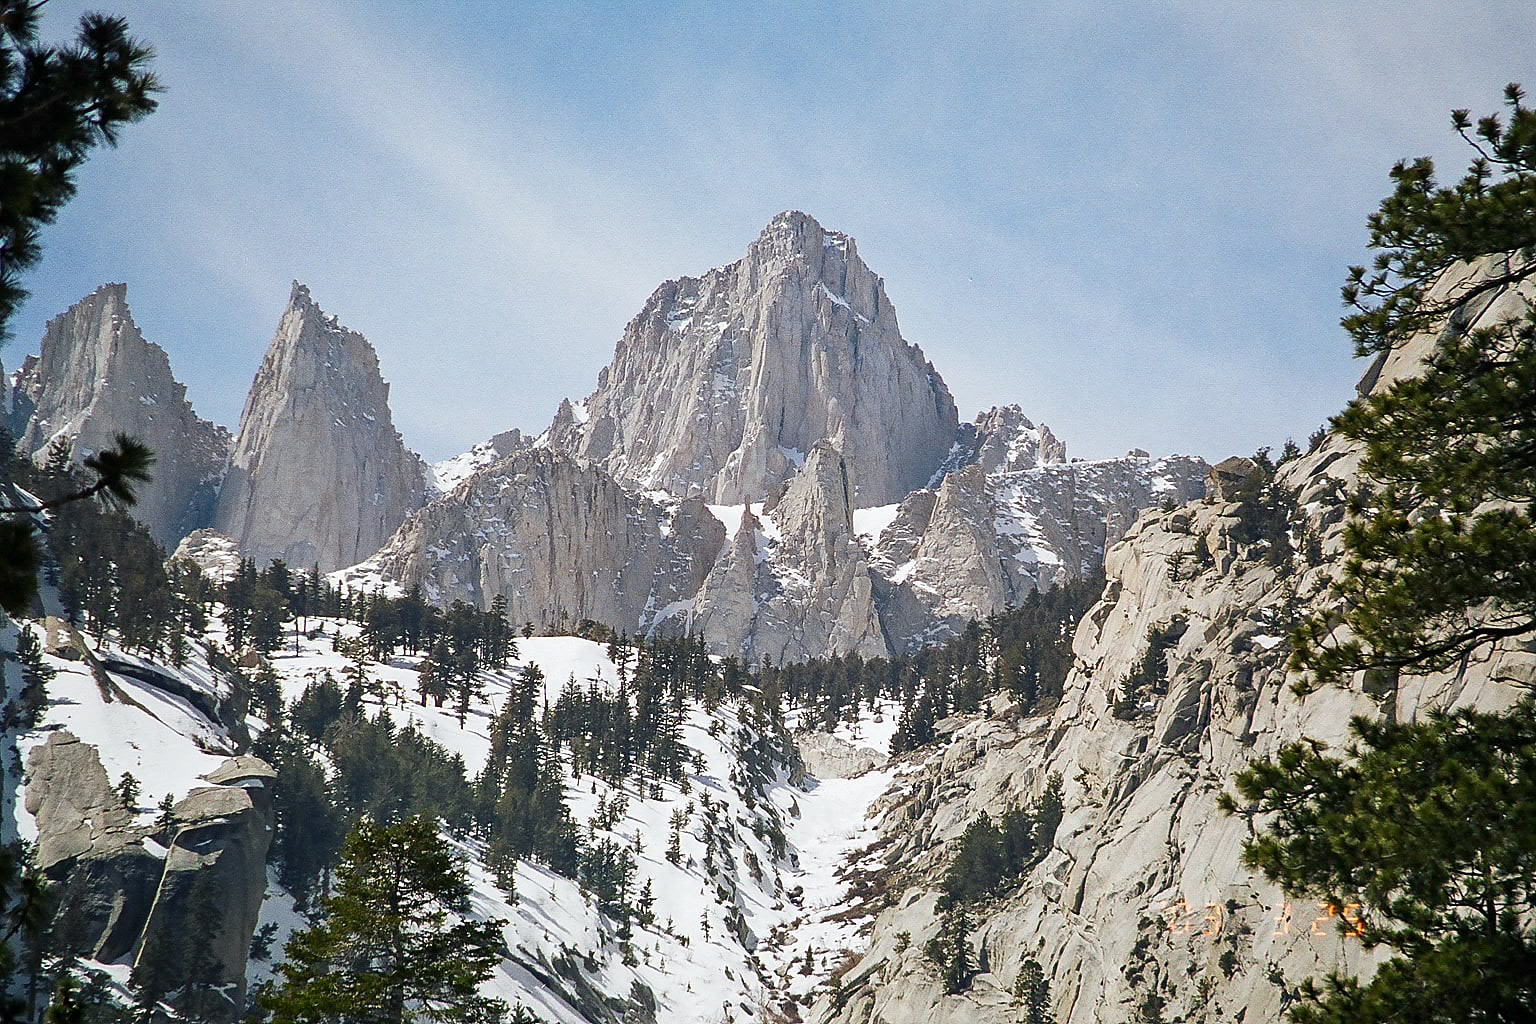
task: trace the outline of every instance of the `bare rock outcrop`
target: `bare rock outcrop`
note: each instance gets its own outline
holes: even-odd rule
[[[939,375],[916,346],[903,341],[881,280],[859,258],[853,238],[825,229],[804,213],[788,212],[774,218],[740,261],[698,277],[663,283],[626,328],[610,366],[600,372],[597,389],[583,404],[563,403],[545,442],[592,459],[629,487],[698,496],[721,505],[760,501],[794,475],[813,446],[824,439],[836,446],[855,469],[860,507],[893,502],[927,482],[953,445],[958,422],[953,400]]]
[[[181,540],[171,556],[171,560],[185,560],[197,566],[204,576],[219,583],[226,583],[237,575],[240,569],[241,555],[237,544],[230,538],[213,530],[204,528],[194,531]]]
[[[210,522],[219,480],[232,443],[226,430],[197,416],[186,397],[185,387],[173,377],[166,352],[143,337],[128,308],[126,284],[107,284],[48,321],[38,357],[29,357],[17,376],[12,401],[12,424],[22,452],[41,459],[55,440],[67,443],[76,462],[114,445],[117,433],[132,435],[147,444],[157,455],[152,481],[138,489],[139,501],[129,510],[161,544],[170,547],[189,532]]]
[[[1035,427],[1015,405],[982,414],[953,452],[934,488],[907,496],[891,523],[873,541],[870,562],[878,576],[882,621],[895,650],[908,650],[958,631],[966,621],[1019,603],[1032,591],[1093,572],[1102,566],[1106,550],[1125,535],[1145,508],[1166,504],[1180,505],[1203,494],[1208,467],[1203,459],[1178,455],[1155,459],[1138,450],[1116,459],[1066,461],[1066,446],[1043,425]]]
[[[725,531],[697,498],[665,504],[627,491],[592,462],[548,449],[523,450],[468,477],[446,495],[412,515],[392,540],[372,559],[342,576],[355,581],[375,575],[407,585],[420,584],[430,599],[444,603],[458,599],[487,608],[498,595],[507,598],[510,620],[548,627],[588,619],[631,631],[644,630],[670,605],[693,596],[725,542]]]
[[[219,496],[214,528],[234,540],[242,554],[264,563],[278,558],[300,568],[318,564],[324,572],[355,564],[378,550],[426,496],[429,472],[419,456],[408,450],[393,426],[388,403],[389,386],[380,375],[377,355],[363,336],[344,327],[314,304],[308,289],[297,283],[246,401],[227,475]]]
[[[703,634],[713,649],[739,655],[753,663],[765,655],[780,662],[847,653],[878,657],[890,653],[876,608],[873,576],[853,528],[854,468],[831,443],[821,442],[810,450],[803,471],[791,481],[783,497],[761,523],[746,509],[731,548],[702,585],[693,606],[693,628]]]
[[[952,723],[950,743],[920,753],[898,787],[884,797],[883,886],[891,898],[838,991],[818,1001],[805,1017],[816,1022],[912,1024],[1016,1021],[1009,994],[1026,959],[1044,966],[1055,1019],[1066,1024],[1153,1018],[1203,1023],[1278,1020],[1295,998],[1294,981],[1334,970],[1368,974],[1383,955],[1338,930],[1338,915],[1317,904],[1289,898],[1241,864],[1247,822],[1220,812],[1216,801],[1239,769],[1304,737],[1341,747],[1352,715],[1413,720],[1446,708],[1507,709],[1536,681],[1536,647],[1526,638],[1483,649],[1447,671],[1380,684],[1360,673],[1349,683],[1298,695],[1288,663],[1290,624],[1325,601],[1327,582],[1341,557],[1348,496],[1357,481],[1360,452],[1333,436],[1310,453],[1280,466],[1275,485],[1295,496],[1289,522],[1258,529],[1245,502],[1222,490],[1195,504],[1144,512],[1106,558],[1107,591],[1076,630],[1073,665],[1059,706],[1044,717],[1020,717],[1002,699],[983,717]],[[938,926],[937,883],[959,836],[983,812],[996,815],[1038,797],[1052,775],[1063,781],[1065,816],[1045,859],[999,899],[979,906],[970,942],[986,952],[988,966],[963,994],[948,995],[921,951]],[[1426,335],[1372,368],[1368,388],[1413,372],[1434,339]],[[1164,682],[1131,691],[1151,631],[1167,640]]]
[[[96,961],[133,964],[136,978],[195,1020],[232,1021],[243,1015],[247,955],[266,887],[266,858],[273,824],[269,786],[276,773],[264,762],[249,756],[229,759],[208,778],[213,785],[196,788],[173,807],[174,831],[167,835],[137,825],[112,788],[96,749],[61,730],[30,752],[26,808],[37,824],[37,866],[59,886],[52,936],[59,947]]]

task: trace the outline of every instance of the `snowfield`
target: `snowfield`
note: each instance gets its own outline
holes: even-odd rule
[[[553,1023],[617,1018],[628,1003],[652,1009],[658,1022],[758,1021],[789,998],[807,1003],[847,950],[860,948],[859,921],[832,912],[847,905],[843,872],[876,836],[868,808],[895,778],[890,764],[847,780],[801,777],[794,759],[762,764],[751,752],[759,739],[740,706],[727,701],[712,712],[691,706],[682,732],[696,759],[682,784],[634,778],[617,787],[565,767],[566,798],[584,843],[607,837],[636,852],[635,892],[648,885],[654,896],[654,924],[643,928],[637,920],[627,944],[577,883],[527,861],[518,865],[511,900],[498,888],[476,841],[455,839],[474,885],[473,914],[505,920],[506,957],[486,990]],[[85,663],[47,657],[56,670],[43,723],[19,739],[23,758],[54,729],[65,728],[97,748],[113,783],[129,771],[141,782],[140,823],[148,823],[161,796],[182,797],[236,748],[233,739],[189,702],[136,677],[112,676],[139,706],[104,700]],[[400,656],[366,667],[385,699],[367,698],[369,714],[386,711],[400,728],[408,724],[463,759],[469,776],[479,771],[488,756],[492,723],[521,667],[538,664],[551,705],[568,685],[616,687],[620,676],[604,645],[573,637],[519,638],[519,658],[505,671],[483,673],[484,697],[473,704],[461,728],[454,706],[421,706],[416,689],[418,657]],[[349,660],[332,648],[337,635],[355,635],[357,626],[337,620],[310,619],[308,635],[293,636],[270,660],[289,702],[327,672],[340,679]],[[277,960],[289,933],[305,924],[287,893],[272,880],[260,921],[277,925],[271,960]],[[183,669],[149,666],[217,699],[224,686],[197,649]],[[842,739],[884,752],[896,720],[894,712],[839,730]],[[673,814],[685,815],[678,864],[666,859]],[[37,830],[24,809],[25,783],[16,798],[18,831],[26,839]],[[598,810],[623,806],[612,828],[596,828]],[[250,981],[271,977],[272,962],[254,961]],[[802,974],[809,950],[813,969]],[[209,638],[223,640],[216,624]]]

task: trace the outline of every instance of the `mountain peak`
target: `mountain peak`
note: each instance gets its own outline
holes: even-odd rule
[[[227,432],[196,415],[186,397],[185,387],[174,378],[166,352],[142,336],[128,306],[126,283],[104,284],[47,323],[38,358],[26,361],[12,397],[12,428],[23,451],[33,456],[57,442],[67,442],[76,461],[112,446],[121,432],[146,442],[159,458],[153,480],[143,488],[132,513],[162,544],[171,544],[208,514],[212,484],[230,444]]]
[[[826,230],[805,212],[787,211],[773,218],[739,261],[697,277],[662,284],[626,329],[611,364],[602,372],[577,424],[563,410],[549,433],[550,442],[592,458],[626,484],[729,504],[756,501],[781,489],[817,443],[828,439],[855,461],[860,505],[892,502],[928,481],[953,443],[959,422],[949,390],[919,349],[903,340],[881,281],[858,257],[853,238]]]
[[[797,210],[788,210],[775,215],[762,230],[753,245],[753,250],[765,247],[775,249],[798,249],[808,251],[819,249],[824,239],[830,235],[835,236],[840,240],[845,240],[847,236],[827,231],[813,216]]]
[[[246,401],[226,483],[221,492],[214,526],[239,544],[241,553],[265,562],[278,557],[297,567],[318,563],[327,571],[353,564],[376,551],[425,495],[428,470],[418,456],[406,449],[393,425],[388,403],[389,387],[382,377],[376,352],[364,336],[341,325],[315,303],[307,287],[295,281],[288,304]]]

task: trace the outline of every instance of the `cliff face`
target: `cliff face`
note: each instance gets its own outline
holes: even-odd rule
[[[485,608],[504,595],[514,621],[550,625],[590,618],[630,632],[661,628],[698,632],[716,653],[783,661],[849,653],[878,657],[958,633],[967,621],[1019,602],[1032,590],[1098,567],[1106,544],[1120,536],[1142,507],[1200,493],[1205,464],[1197,459],[1152,460],[1143,455],[1092,463],[1063,463],[985,474],[980,462],[950,471],[935,489],[910,493],[879,532],[861,532],[856,520],[882,511],[855,509],[858,480],[855,462],[825,440],[812,447],[803,466],[775,501],[731,506],[635,494],[588,460],[544,448],[523,451],[481,468],[411,517],[378,555],[338,575],[341,582],[370,589],[379,583],[421,586],[433,601],[465,600]]]
[[[389,580],[422,585],[429,598],[444,603],[459,599],[487,608],[497,595],[506,596],[510,620],[548,626],[591,619],[631,631],[647,629],[662,609],[694,594],[725,540],[724,530],[697,498],[667,505],[628,492],[590,462],[547,450],[521,451],[465,479],[447,495],[411,516],[385,548],[353,573],[377,573]]]
[[[832,654],[884,655],[890,652],[876,612],[872,575],[853,525],[854,474],[848,460],[828,442],[815,446],[769,519],[760,520],[746,507],[730,547],[704,582],[694,602],[693,628],[704,635],[714,650],[740,655],[752,664],[766,654],[779,663]]]
[[[129,510],[162,545],[171,546],[188,532],[210,521],[217,487],[231,444],[227,431],[197,416],[186,398],[185,387],[173,377],[166,352],[144,338],[128,309],[126,285],[109,283],[48,322],[38,357],[28,359],[18,375],[12,399],[12,425],[22,452],[41,459],[55,440],[69,444],[76,462],[113,445],[116,433],[130,434],[147,444],[157,456],[152,482],[139,489],[139,502]]]
[[[60,886],[53,926],[54,941],[89,960],[133,964],[136,977],[194,1019],[216,1022],[237,1020],[243,1012],[248,951],[266,888],[266,859],[273,821],[269,787],[276,772],[253,757],[229,758],[208,778],[214,784],[195,788],[174,806],[175,832],[166,836],[137,824],[112,787],[95,748],[65,731],[56,731],[28,754],[26,808],[37,826],[37,866]]]
[[[313,302],[307,289],[297,283],[246,401],[213,527],[233,539],[243,554],[263,562],[279,558],[298,568],[316,564],[326,571],[353,564],[376,551],[425,497],[429,477],[423,461],[405,447],[391,420],[387,385],[380,375],[376,354],[364,337],[340,325]]]
[[[1438,708],[1507,708],[1536,682],[1536,646],[1525,640],[1482,651],[1454,670],[1379,687],[1363,679],[1298,697],[1287,669],[1289,627],[1320,601],[1340,558],[1346,496],[1357,483],[1359,452],[1331,437],[1315,451],[1280,468],[1276,485],[1294,494],[1297,510],[1284,530],[1255,538],[1241,503],[1213,496],[1180,509],[1146,511],[1107,557],[1108,589],[1076,631],[1075,662],[1059,707],[1046,717],[1019,718],[999,700],[986,718],[944,723],[952,742],[918,756],[899,788],[885,796],[884,877],[892,897],[836,998],[819,1001],[809,1020],[849,1022],[877,1019],[894,1024],[1016,1020],[1011,988],[1026,957],[1045,966],[1056,1019],[1065,1024],[1140,1019],[1145,1007],[1161,1006],[1162,1019],[1207,1022],[1279,1020],[1293,995],[1286,981],[1334,970],[1371,971],[1375,955],[1338,933],[1325,908],[1288,898],[1241,866],[1246,823],[1219,813],[1215,801],[1238,770],[1304,736],[1341,746],[1354,714],[1412,720]],[[936,888],[956,839],[983,810],[993,816],[1037,797],[1052,774],[1063,780],[1066,815],[1048,857],[1004,897],[979,908],[971,944],[986,951],[989,969],[962,995],[946,996],[921,950],[937,927]],[[1147,648],[1149,629],[1170,638],[1165,686],[1126,704],[1126,684]],[[1422,338],[1369,373],[1367,387],[1414,371],[1433,339]],[[1297,549],[1290,558],[1276,557],[1289,536]]]
[[[857,505],[877,505],[897,500],[928,481],[954,442],[958,416],[945,384],[917,347],[903,340],[881,282],[859,257],[853,239],[827,230],[803,213],[784,213],[773,219],[740,261],[697,278],[684,278],[662,284],[626,328],[611,365],[600,374],[596,391],[581,405],[563,404],[546,442],[596,461],[622,483],[642,490],[659,489],[724,505],[762,501],[795,474],[814,445],[826,439],[845,454],[858,481]]]
[[[967,621],[1019,603],[1031,592],[1093,571],[1102,566],[1106,550],[1124,536],[1144,508],[1167,503],[1178,505],[1204,494],[1207,466],[1203,459],[1178,455],[1155,459],[1138,450],[1116,459],[1067,461],[1066,446],[1043,425],[1035,427],[1015,405],[983,413],[952,453],[941,480],[932,490],[910,494],[875,538],[870,561],[878,579],[882,620],[894,650],[910,650],[938,636],[957,632]]]

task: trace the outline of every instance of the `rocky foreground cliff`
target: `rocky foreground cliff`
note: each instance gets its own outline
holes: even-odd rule
[[[1288,629],[1323,600],[1329,575],[1339,564],[1347,496],[1357,485],[1359,452],[1332,436],[1310,453],[1285,463],[1261,498],[1248,485],[1254,464],[1237,459],[1218,467],[1213,494],[1184,507],[1148,510],[1107,557],[1108,589],[1076,631],[1075,662],[1059,706],[1047,716],[1021,717],[1001,699],[984,718],[944,722],[949,743],[916,755],[903,782],[876,806],[887,814],[870,882],[885,907],[840,980],[808,1013],[809,1020],[898,1024],[1018,1020],[1014,987],[1027,960],[1043,966],[1056,1019],[1064,1024],[1110,1021],[1275,1021],[1295,998],[1294,981],[1335,969],[1369,971],[1373,955],[1340,931],[1328,908],[1288,898],[1239,863],[1247,825],[1218,811],[1217,798],[1246,764],[1304,736],[1341,746],[1352,715],[1414,720],[1437,708],[1504,709],[1536,683],[1536,642],[1513,641],[1482,651],[1450,671],[1388,683],[1358,675],[1351,684],[1298,696],[1288,664]],[[1035,799],[1053,775],[1063,780],[1066,814],[1049,854],[1016,887],[977,907],[971,942],[987,965],[966,992],[948,996],[922,949],[937,927],[937,886],[957,838],[984,811],[994,816]],[[1368,374],[1370,386],[1413,371],[1431,340],[1424,337]]]

